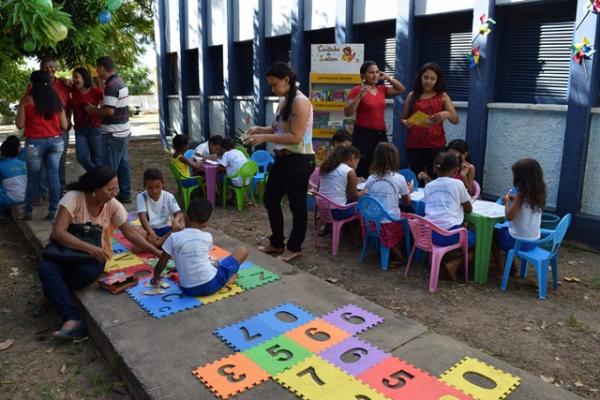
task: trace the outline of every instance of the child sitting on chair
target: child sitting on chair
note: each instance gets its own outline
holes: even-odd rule
[[[189,139],[187,135],[176,135],[173,139],[172,143],[174,151],[173,155],[170,159],[170,163],[179,173],[183,179],[192,177],[192,173],[190,172],[190,168],[194,171],[198,170],[202,164],[201,162],[197,162],[190,158],[189,159],[184,156],[184,154],[188,149],[189,143]]]
[[[230,138],[224,138],[221,145],[224,152],[219,163],[218,172],[225,172],[228,177],[235,175],[248,160],[244,154],[239,150],[235,149],[234,141]],[[240,187],[242,186],[242,177],[236,177],[229,180],[234,185]]]
[[[26,163],[18,157],[20,149],[20,141],[17,136],[11,135],[6,138],[0,147],[0,221],[8,214],[10,206],[16,205],[24,202],[27,183],[27,170]]]
[[[195,149],[193,155],[193,159],[207,159],[216,160],[221,152],[222,150],[222,143],[223,137],[220,135],[214,135],[216,136],[211,136],[209,140],[205,142],[198,145]]]
[[[212,212],[212,204],[205,199],[195,198],[191,202],[185,216],[186,228],[179,232],[175,232],[169,236],[162,246],[163,252],[156,265],[151,283],[155,284],[159,282],[161,274],[172,256],[179,275],[180,285],[183,294],[187,296],[206,296],[217,292],[225,286],[232,283],[236,280],[239,267],[246,259],[249,252],[243,247],[236,248],[231,255],[220,260],[213,265],[209,258],[209,253],[213,246],[213,239],[211,234],[202,230],[206,227]]]
[[[160,248],[171,232],[176,232],[182,230],[184,226],[183,214],[174,196],[163,189],[164,183],[161,171],[155,168],[145,170],[143,177],[144,187],[147,189],[137,195],[137,210],[142,228],[138,230],[151,244],[158,248]]]

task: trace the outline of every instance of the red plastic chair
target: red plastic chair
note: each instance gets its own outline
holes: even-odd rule
[[[358,211],[352,216],[342,220],[336,220],[332,217],[331,210],[333,209],[344,210],[356,207],[356,202],[345,205],[340,205],[335,203],[326,196],[318,192],[314,191],[312,193],[315,199],[316,211],[318,208],[319,217],[316,222],[315,245],[316,245],[319,237],[318,234],[321,224],[332,224],[332,254],[337,255],[341,230],[342,226],[346,223],[359,218]]]
[[[413,247],[405,271],[405,278],[408,274],[409,270],[416,249],[431,253],[430,256],[431,272],[429,286],[429,291],[432,293],[436,291],[438,281],[440,264],[444,255],[451,250],[462,248],[464,254],[465,274],[465,282],[468,282],[468,239],[467,230],[463,228],[450,231],[445,230],[439,227],[425,218],[411,213],[404,214],[408,221],[409,227],[413,237]],[[459,233],[459,240],[456,244],[448,246],[438,246],[432,243],[432,232],[436,232],[443,236],[451,236]]]

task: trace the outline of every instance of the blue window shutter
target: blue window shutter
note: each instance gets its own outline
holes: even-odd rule
[[[507,22],[504,35],[504,54],[497,60],[500,72],[499,93],[498,100],[503,101],[542,103],[566,103],[567,99],[569,78],[569,67],[571,60],[570,47],[572,43],[575,20],[576,2],[571,1],[542,6],[511,6],[506,8],[505,17]]]
[[[211,59],[212,74],[211,72],[212,81],[210,85],[210,91],[206,94],[211,95],[224,95],[223,70],[223,45],[217,45],[215,46],[208,46],[208,55]]]
[[[360,43],[364,43],[365,48],[364,61],[371,60],[376,62],[380,70],[391,76],[395,74],[395,56],[396,49],[395,26],[395,19],[388,21],[362,24],[356,26],[357,39],[355,42]]]
[[[252,41],[243,41],[241,42],[235,42],[234,47],[238,66],[236,71],[239,73],[238,80],[238,92],[233,95],[252,95],[253,91],[253,54]]]

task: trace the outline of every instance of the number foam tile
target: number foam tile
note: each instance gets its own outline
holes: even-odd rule
[[[150,278],[146,278],[138,281],[137,285],[126,290],[129,296],[144,310],[157,319],[165,317],[182,311],[200,306],[202,303],[194,297],[188,297],[183,295],[178,285],[173,281],[169,279],[162,279],[171,285],[166,289],[166,293],[159,295],[144,295],[142,292],[149,289],[149,282]]]
[[[237,284],[244,289],[248,290],[279,280],[280,276],[259,266],[254,265],[252,266],[238,271],[238,276],[235,282]]]
[[[209,256],[213,258],[218,260],[226,257],[232,254],[228,251],[222,248],[217,246],[213,246],[209,253]]]
[[[231,285],[223,287],[222,289],[212,295],[195,297],[204,304],[208,304],[216,302],[243,292],[244,292],[244,289],[235,284],[231,284]]]
[[[279,335],[280,333],[276,331],[266,324],[256,316],[240,322],[220,328],[214,331],[214,334],[236,351],[243,351],[262,343]]]
[[[504,399],[520,385],[521,379],[511,374],[489,365],[477,359],[469,357],[466,357],[443,373],[440,377],[441,380],[471,395],[475,398],[483,400]],[[470,372],[480,375],[494,382],[497,385],[491,389],[484,388],[467,381],[464,377],[465,374]]]
[[[373,345],[355,337],[351,337],[331,347],[324,351],[319,353],[320,357],[333,364],[350,374],[354,376],[358,376],[363,372],[372,366],[378,363],[391,355]]]
[[[284,335],[280,335],[261,344],[244,351],[244,354],[262,368],[274,376],[300,362],[304,359],[313,355],[309,350]]]
[[[369,386],[394,400],[473,400],[472,397],[458,390],[424,371],[396,357],[390,356],[362,373],[358,378]]]
[[[225,399],[245,391],[269,379],[271,375],[262,369],[251,360],[241,353],[235,353],[226,357],[200,367],[194,370],[193,374],[210,390],[218,397]]]
[[[372,388],[356,379],[354,379],[341,387],[339,387],[333,392],[328,393],[322,400],[345,400],[349,399],[356,400],[386,400],[390,399]],[[449,400],[453,399],[445,399]]]
[[[286,336],[294,340],[314,353],[318,353],[342,341],[348,337],[349,333],[328,322],[321,319],[315,319],[292,330],[286,333]]]
[[[347,331],[352,335],[355,335],[363,332],[381,323],[384,319],[377,315],[355,305],[348,304],[329,313],[321,318]]]
[[[258,314],[257,316],[262,322],[270,327],[279,334],[282,334],[310,321],[316,318],[315,316],[307,311],[296,305],[291,303],[285,303]],[[292,320],[289,321],[285,320],[286,316]]]
[[[122,270],[126,268],[139,265],[144,264],[144,260],[132,253],[128,252],[128,253],[117,254],[112,257],[106,262],[105,266],[104,271],[107,272],[115,270]]]
[[[336,393],[338,389],[347,385],[353,378],[316,355],[312,355],[282,373],[275,376],[274,379],[287,389],[306,400],[321,400],[326,397]]]

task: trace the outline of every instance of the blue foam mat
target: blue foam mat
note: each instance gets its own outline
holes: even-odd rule
[[[316,318],[314,315],[294,304],[290,303],[285,303],[257,315],[258,318],[264,323],[280,334],[284,333],[308,322]],[[281,319],[277,317],[282,313],[289,314],[287,319]]]
[[[238,351],[242,351],[271,339],[279,335],[280,333],[273,329],[256,316],[252,317],[252,318],[227,326],[215,330],[214,334],[229,345],[229,346]]]
[[[152,288],[144,285],[150,278],[140,280],[136,286],[128,289],[127,292],[135,302],[136,302],[151,315],[156,318],[162,318],[176,313],[182,311],[200,306],[203,303],[194,297],[188,297],[183,295],[178,285],[172,280],[163,278],[163,281],[171,285],[164,294],[148,296],[141,293]]]

